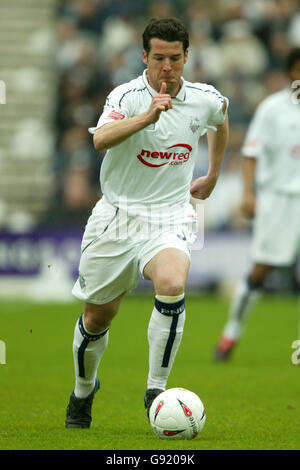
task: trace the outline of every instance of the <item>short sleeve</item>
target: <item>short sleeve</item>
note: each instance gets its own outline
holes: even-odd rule
[[[124,86],[119,86],[112,91],[108,96],[104,105],[103,112],[100,117],[96,126],[89,128],[89,133],[94,134],[96,130],[103,126],[105,124],[117,120],[122,120],[126,118],[130,117],[131,113],[130,106],[130,102],[127,96],[131,95],[130,90],[125,89]]]
[[[211,112],[208,122],[208,126],[214,126],[222,124],[224,122],[229,103],[228,98],[224,96],[217,90],[212,86],[208,86],[206,90],[208,100],[209,100]]]
[[[243,146],[241,151],[243,156],[248,157],[259,158],[264,148],[270,144],[270,116],[265,106],[263,104],[258,107],[250,124],[247,131]]]

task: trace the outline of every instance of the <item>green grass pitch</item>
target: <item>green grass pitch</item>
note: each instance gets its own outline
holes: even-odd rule
[[[153,303],[153,296],[146,294],[126,297],[111,327],[109,343],[100,367],[101,390],[97,394],[94,401],[92,426],[89,430],[65,429],[64,424],[66,406],[74,385],[72,350],[72,341],[75,322],[81,312],[82,305],[76,302],[68,304],[41,304],[0,301],[0,339],[6,344],[6,364],[0,364],[1,403],[0,412],[0,449],[51,450],[84,450],[154,450],[281,449],[300,449],[300,396],[299,392],[300,366],[292,363],[292,342],[297,339],[298,319],[297,298],[292,296],[265,296],[250,317],[243,340],[229,363],[217,364],[212,361],[212,351],[225,321],[229,300],[216,296],[187,296],[186,305],[187,317],[184,335],[167,388],[181,386],[196,392],[204,402],[208,418],[203,431],[193,441],[167,441],[158,439],[149,426],[143,404],[148,366],[147,326]]]

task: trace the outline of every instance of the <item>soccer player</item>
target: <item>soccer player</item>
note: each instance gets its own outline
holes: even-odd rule
[[[252,252],[253,265],[248,276],[238,284],[229,313],[229,317],[215,352],[215,359],[220,360],[226,360],[240,340],[245,328],[245,320],[262,292],[262,287],[265,280],[274,267],[289,267],[296,261],[300,245],[300,87],[300,48],[293,48],[287,56],[285,68],[289,84],[286,88],[267,97],[258,107],[248,130],[242,150],[243,157],[243,173],[244,191],[243,208],[246,215],[251,216],[255,215],[253,227]]]
[[[189,83],[182,78],[183,69],[188,57],[189,37],[185,26],[176,18],[151,19],[143,34],[142,59],[146,66],[143,75],[114,89],[109,95],[96,127],[91,129],[96,150],[107,151],[102,164],[100,178],[103,196],[93,209],[84,232],[78,278],[73,289],[73,294],[84,302],[84,311],[76,323],[73,344],[75,375],[75,386],[67,408],[66,427],[86,428],[90,426],[92,401],[99,386],[97,370],[108,343],[109,329],[125,294],[137,286],[140,271],[144,278],[152,281],[155,294],[154,305],[148,328],[149,356],[149,371],[144,402],[147,413],[154,398],[164,390],[182,337],[185,320],[185,284],[190,262],[190,246],[193,236],[190,221],[195,220],[195,212],[190,203],[190,197],[205,199],[210,195],[217,181],[228,137],[227,100],[214,87],[200,83]],[[209,167],[206,175],[191,182],[199,138],[208,131]],[[126,334],[130,338],[130,324]]]

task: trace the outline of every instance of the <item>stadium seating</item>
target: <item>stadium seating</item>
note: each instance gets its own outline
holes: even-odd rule
[[[55,88],[54,51],[54,39],[55,2],[48,0],[29,0],[25,2],[21,0],[2,0],[0,22],[0,46],[1,80],[5,83],[6,93],[6,103],[0,105],[1,112],[0,129],[0,200],[1,204],[0,227],[5,223],[9,228],[13,228],[15,218],[18,217],[20,229],[29,227],[43,210],[48,199],[52,183],[49,167],[53,154],[53,144],[52,117]]]

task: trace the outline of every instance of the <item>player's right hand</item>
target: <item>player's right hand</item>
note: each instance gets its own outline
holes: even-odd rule
[[[170,109],[172,109],[172,102],[171,97],[170,95],[166,93],[167,85],[165,82],[162,82],[160,90],[158,94],[153,97],[151,104],[148,110],[149,122],[150,123],[152,123],[157,122],[160,116],[161,112],[166,111]]]
[[[245,216],[250,218],[254,217],[255,213],[256,205],[256,198],[254,194],[246,194],[248,195],[244,195],[243,202],[242,200],[241,209],[242,211]]]

